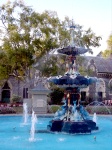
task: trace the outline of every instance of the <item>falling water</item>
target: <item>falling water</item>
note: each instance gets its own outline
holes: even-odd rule
[[[97,122],[97,116],[95,112],[93,116],[93,120],[96,124]]]
[[[28,117],[28,113],[27,104],[25,102],[23,105],[23,114],[24,120],[24,124],[27,124]]]
[[[34,110],[32,113],[31,122],[31,128],[29,141],[33,142],[34,140],[35,142],[35,125],[37,121],[37,118],[35,112],[34,114]]]
[[[102,102],[96,101],[94,101],[90,103],[89,102],[88,106],[92,106],[90,105],[94,106],[93,109],[96,108],[98,107],[96,106],[103,106],[108,113],[109,114],[111,114],[111,112],[107,106]]]
[[[28,113],[27,104],[25,102],[23,105],[23,114],[24,120],[24,124],[27,124],[28,117]]]
[[[76,110],[74,114],[75,120],[76,121],[80,120],[79,119],[79,114],[77,110]]]

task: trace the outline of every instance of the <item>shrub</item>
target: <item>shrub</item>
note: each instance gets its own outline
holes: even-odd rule
[[[20,102],[21,98],[21,97],[17,95],[13,95],[11,99],[13,101],[11,102],[17,103],[15,102]]]
[[[60,110],[60,106],[58,105],[51,105],[50,107],[51,113],[55,113],[59,108]]]

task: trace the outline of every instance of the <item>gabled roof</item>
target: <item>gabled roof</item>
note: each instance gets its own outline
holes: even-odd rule
[[[91,56],[86,56],[86,60],[88,61],[93,60],[96,67],[98,73],[112,73],[112,58],[108,58],[98,57],[99,56],[95,57]]]

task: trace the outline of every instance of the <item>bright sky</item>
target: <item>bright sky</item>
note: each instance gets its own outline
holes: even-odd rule
[[[58,16],[62,21],[64,17],[67,16],[75,21],[75,23],[82,25],[85,28],[83,29],[87,29],[90,27],[95,34],[102,37],[101,46],[98,48],[93,48],[94,54],[95,55],[96,55],[101,51],[106,49],[107,47],[107,42],[106,42],[109,36],[112,32],[112,0],[23,0],[28,6],[32,6],[37,12],[42,12],[45,10],[57,11]],[[7,2],[9,0],[0,0],[0,5]]]

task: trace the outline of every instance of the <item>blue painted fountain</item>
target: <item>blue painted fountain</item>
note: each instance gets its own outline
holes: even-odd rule
[[[47,127],[48,131],[55,132],[62,132],[74,134],[79,133],[91,133],[91,131],[96,130],[98,130],[98,128],[93,120],[91,120],[89,114],[83,106],[81,105],[80,100],[80,90],[81,88],[85,88],[92,84],[93,83],[97,82],[97,78],[95,77],[87,77],[80,75],[79,71],[78,73],[78,68],[76,64],[76,57],[81,54],[83,54],[89,51],[89,49],[82,47],[77,46],[76,42],[75,44],[74,41],[74,34],[75,26],[72,25],[70,28],[71,32],[71,41],[69,46],[57,49],[56,48],[56,53],[59,55],[65,55],[67,56],[66,65],[66,73],[62,76],[57,76],[48,78],[48,82],[54,83],[56,85],[61,88],[64,88],[65,92],[64,91],[64,96],[63,100],[64,104],[61,108],[61,110],[59,110],[55,113],[54,117],[49,123]],[[54,50],[50,53],[54,53],[55,52]]]

